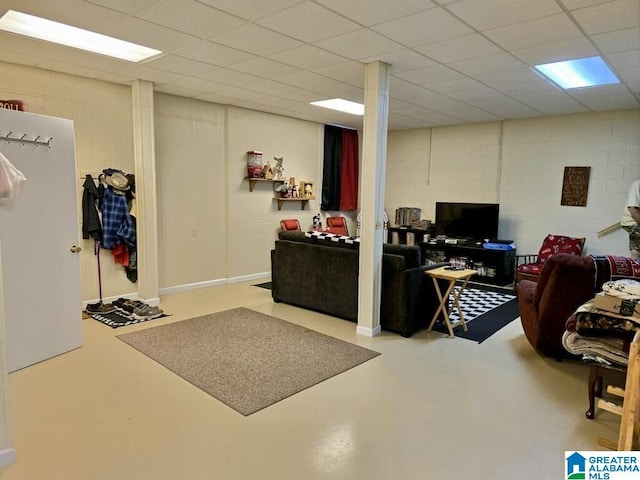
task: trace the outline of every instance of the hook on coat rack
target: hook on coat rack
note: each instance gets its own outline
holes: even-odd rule
[[[51,149],[51,143],[54,137],[50,137],[47,141],[42,141],[38,139],[42,137],[39,135],[32,140],[26,138],[27,134],[24,134],[20,137],[12,137],[13,132],[11,131],[5,136],[0,136],[0,141],[4,140],[8,143],[13,142],[18,142],[22,145],[28,144],[36,146],[45,146]]]

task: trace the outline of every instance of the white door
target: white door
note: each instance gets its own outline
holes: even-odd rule
[[[77,202],[77,189],[73,121],[28,113],[0,109],[0,151],[28,180],[21,184],[20,194],[14,203],[0,206],[0,243],[3,254],[3,275],[7,357],[8,372],[11,372],[82,346],[81,289],[79,254],[70,251],[79,241]],[[46,142],[51,137],[50,147],[3,140],[11,131],[10,138],[22,138]]]

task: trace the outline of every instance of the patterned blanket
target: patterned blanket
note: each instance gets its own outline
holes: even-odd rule
[[[601,291],[604,283],[608,281],[626,278],[640,278],[640,260],[635,260],[624,256],[604,255],[601,256],[589,255],[594,261],[596,272],[596,276],[595,281],[596,291]]]

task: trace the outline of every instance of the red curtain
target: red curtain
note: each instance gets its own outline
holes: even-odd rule
[[[343,129],[342,142],[341,182],[340,191],[340,211],[350,211],[357,210],[358,194],[358,134],[356,130]]]

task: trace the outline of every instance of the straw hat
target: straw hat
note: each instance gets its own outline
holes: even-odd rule
[[[113,189],[121,191],[125,191],[129,190],[130,186],[128,180],[124,174],[118,172],[114,172],[110,175],[107,175],[105,179],[105,183],[113,188]]]

